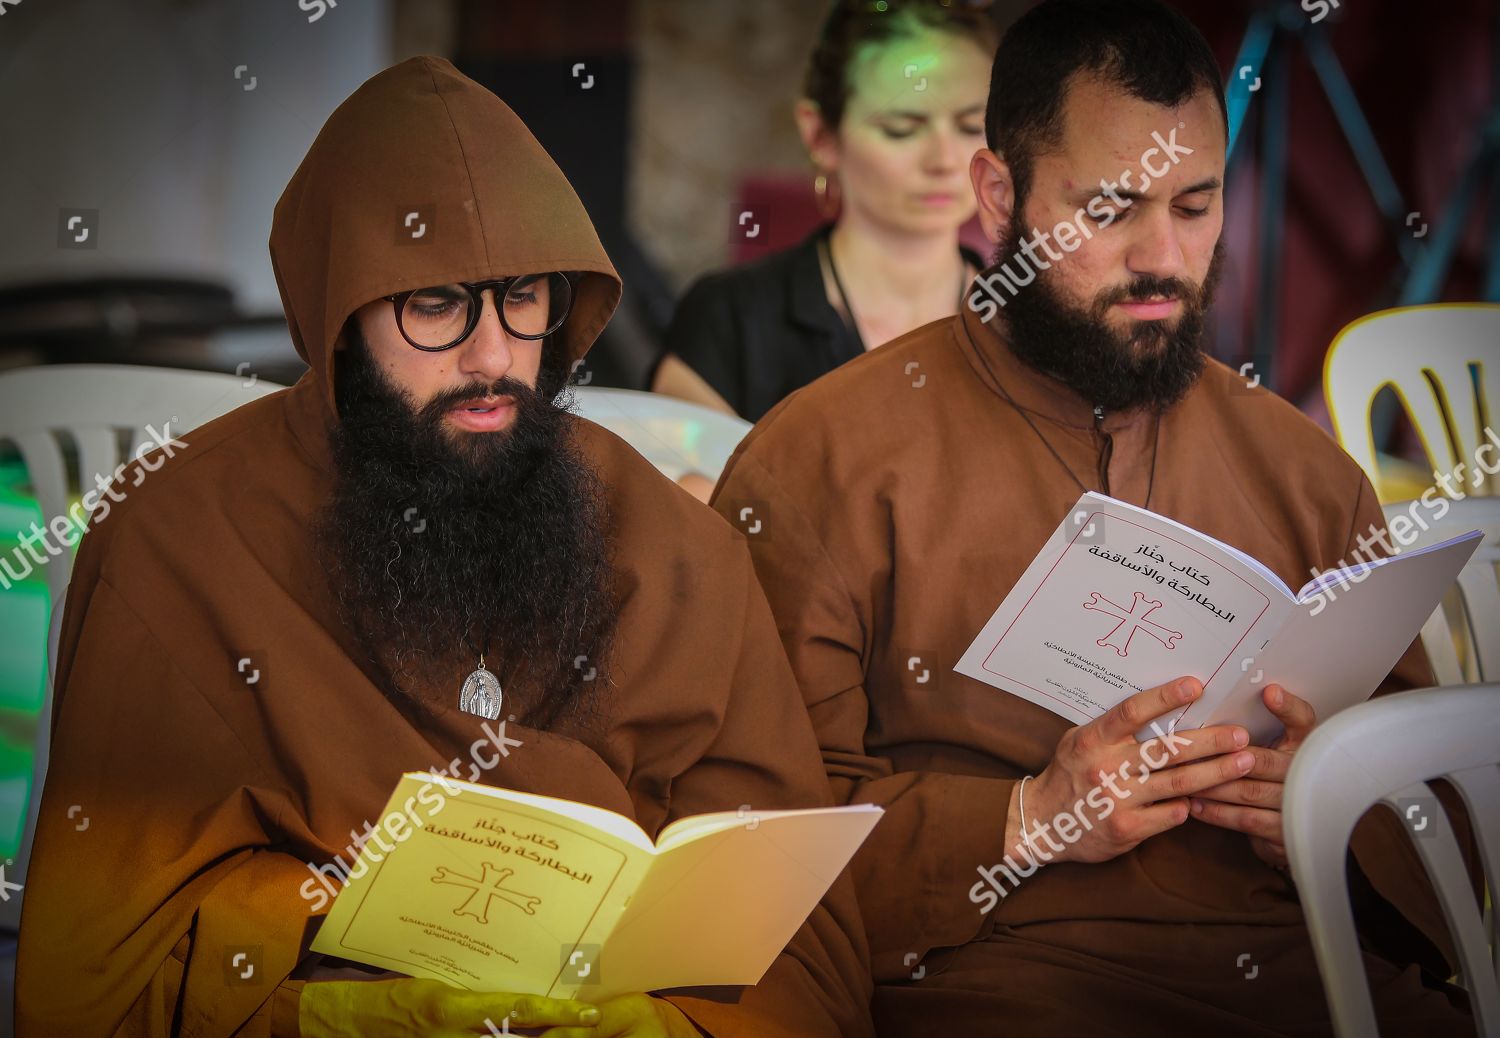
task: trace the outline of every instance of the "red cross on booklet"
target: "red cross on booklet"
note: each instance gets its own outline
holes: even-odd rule
[[[1038,704],[1077,724],[1087,723],[1133,693],[1187,675],[1204,682],[1204,695],[1174,716],[1163,731],[1234,722],[1250,729],[1252,743],[1267,744],[1281,733],[1281,725],[1260,702],[1261,688],[1274,681],[1311,703],[1320,719],[1370,697],[1410,644],[1483,538],[1478,530],[1425,547],[1320,575],[1296,593],[1262,563],[1230,546],[1165,517],[1100,494],[1086,493],[1068,514],[953,669]],[[1148,728],[1137,735],[1143,740],[1158,734]]]

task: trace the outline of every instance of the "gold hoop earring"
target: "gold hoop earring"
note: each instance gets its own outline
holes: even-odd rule
[[[814,180],[814,189],[815,199],[818,211],[825,220],[832,220],[837,217],[841,202],[841,192],[837,178],[832,178],[822,173],[818,173]]]

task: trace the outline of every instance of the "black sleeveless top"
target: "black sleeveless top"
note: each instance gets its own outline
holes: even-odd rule
[[[828,301],[818,254],[819,242],[828,238],[832,224],[820,227],[797,246],[730,269],[705,275],[692,284],[679,303],[665,338],[665,351],[677,355],[710,385],[745,419],[754,423],[784,397],[864,352],[859,336]],[[977,270],[985,266],[981,258],[961,246],[963,257]]]

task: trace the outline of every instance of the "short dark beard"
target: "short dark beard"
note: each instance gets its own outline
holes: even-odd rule
[[[506,375],[492,385],[469,384],[439,393],[421,408],[379,371],[351,320],[347,349],[337,354],[335,383],[341,421],[331,437],[336,483],[316,529],[342,615],[387,681],[383,690],[405,713],[435,717],[434,704],[457,706],[461,684],[485,651],[485,664],[503,683],[502,713],[532,727],[589,727],[597,721],[617,619],[603,485],[568,434],[575,417],[553,400],[567,378],[560,364],[545,364],[536,390]],[[513,396],[517,408],[508,428],[489,434],[444,432],[444,413],[454,405],[488,392]]]
[[[1065,384],[1092,405],[1111,412],[1145,408],[1161,413],[1184,397],[1200,377],[1207,361],[1199,343],[1222,265],[1222,245],[1220,241],[1201,286],[1179,278],[1137,274],[1130,282],[1101,292],[1084,312],[1059,295],[1052,270],[1037,270],[1035,280],[1010,297],[1003,311],[1011,351],[1027,365]],[[1118,333],[1105,322],[1110,307],[1125,300],[1142,300],[1153,295],[1180,299],[1183,308],[1174,326],[1163,320],[1135,321],[1127,334]],[[1023,220],[1016,220],[1001,241],[992,265],[1007,262],[1011,271],[1021,272],[1020,242],[1032,232]]]

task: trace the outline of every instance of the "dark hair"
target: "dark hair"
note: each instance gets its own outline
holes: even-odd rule
[[[998,27],[986,4],[955,0],[837,0],[825,19],[804,78],[803,95],[817,104],[825,123],[832,129],[840,124],[850,92],[848,76],[849,66],[865,46],[897,39],[927,28],[968,36],[990,53],[997,46],[999,35]]]
[[[1013,178],[1016,209],[1021,208],[1029,188],[1036,156],[1061,141],[1064,101],[1069,87],[1080,74],[1092,74],[1121,87],[1133,97],[1162,106],[1175,107],[1206,87],[1217,100],[1227,131],[1228,119],[1219,66],[1205,38],[1187,18],[1159,0],[1044,0],[1008,28],[993,62],[985,125],[988,146],[1008,163]]]

